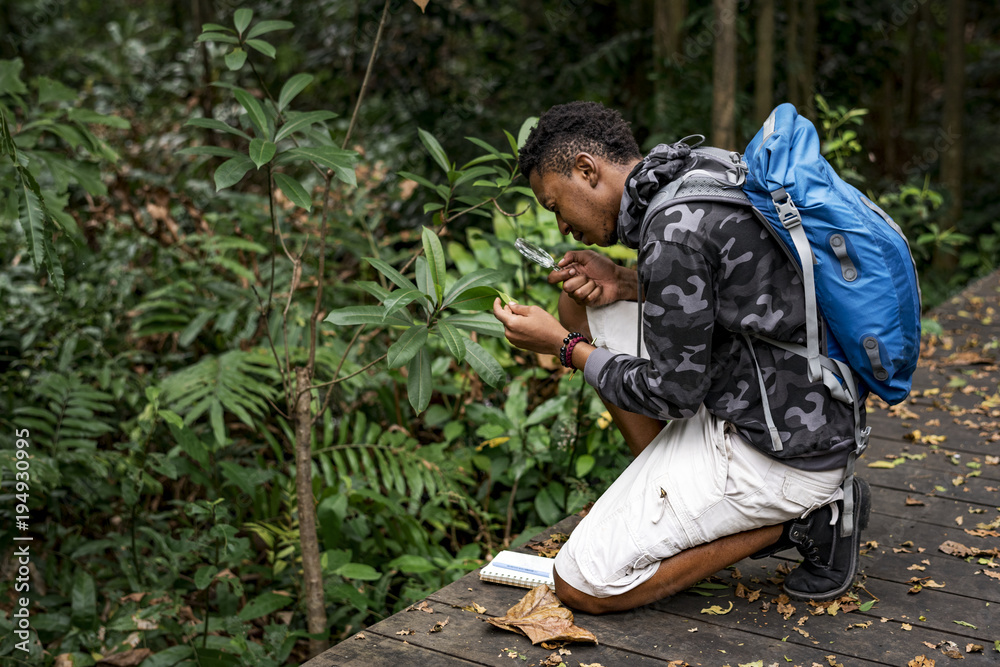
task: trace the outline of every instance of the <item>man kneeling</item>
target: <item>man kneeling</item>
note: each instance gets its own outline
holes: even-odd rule
[[[763,557],[796,546],[805,561],[785,579],[784,590],[794,598],[822,600],[838,597],[852,585],[857,566],[861,530],[867,526],[871,495],[865,481],[854,478],[853,534],[842,539],[839,528],[845,467],[855,444],[854,408],[835,399],[823,384],[808,381],[806,359],[760,341],[759,336],[802,345],[806,336],[806,311],[801,279],[787,253],[744,204],[714,200],[685,200],[644,219],[653,195],[679,175],[703,166],[687,144],[659,145],[643,158],[627,124],[617,112],[587,101],[555,106],[543,115],[519,154],[520,166],[539,202],[556,216],[561,233],[589,245],[609,246],[619,242],[638,251],[638,269],[631,271],[590,250],[568,252],[548,281],[563,284],[558,321],[539,307],[495,303],[494,312],[511,343],[523,349],[560,356],[565,365],[579,369],[603,399],[635,458],[578,526],[555,560],[556,593],[565,604],[592,613],[626,610],[669,596],[748,556]],[[762,391],[766,394],[774,429],[769,428]]]

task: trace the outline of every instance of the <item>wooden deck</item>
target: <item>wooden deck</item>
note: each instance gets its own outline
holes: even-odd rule
[[[873,508],[857,586],[851,590],[859,604],[878,599],[866,612],[843,605],[838,609],[779,599],[780,569],[794,565],[795,550],[761,561],[747,560],[717,574],[716,581],[728,587],[711,591],[712,597],[687,593],[626,613],[603,616],[576,614],[576,624],[596,634],[600,645],[569,644],[562,665],[642,665],[864,665],[944,665],[963,658],[965,666],[1000,664],[1000,579],[1000,367],[1000,271],[966,289],[934,312],[945,334],[927,341],[911,398],[894,408],[868,403],[873,438],[867,454],[859,462],[859,473],[872,484]],[[406,610],[370,627],[305,663],[305,667],[344,665],[542,665],[555,651],[531,645],[527,638],[490,626],[477,616],[502,616],[527,590],[480,582],[474,572],[426,598],[434,614]],[[962,559],[939,550],[946,541],[997,554]],[[571,531],[580,518],[570,517],[540,536]],[[754,602],[735,596],[738,583],[762,593]],[[709,605],[730,606],[732,610],[723,616],[701,613]],[[474,603],[486,608],[485,615],[461,609]],[[429,632],[436,622],[451,619],[440,632]]]

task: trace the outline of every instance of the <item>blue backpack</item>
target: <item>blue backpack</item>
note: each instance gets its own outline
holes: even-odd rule
[[[756,216],[782,243],[802,275],[807,313],[807,342],[805,346],[744,334],[756,363],[753,340],[760,340],[808,358],[808,379],[825,384],[833,396],[854,407],[856,448],[848,462],[844,487],[845,497],[842,535],[849,535],[852,527],[854,462],[867,446],[870,428],[861,428],[864,398],[869,391],[894,404],[907,397],[919,354],[921,300],[915,265],[907,242],[900,228],[880,208],[838,176],[820,152],[820,139],[811,121],[798,115],[794,106],[786,103],[775,108],[742,155],[714,148],[693,148],[693,166],[661,189],[649,204],[644,221],[648,221],[665,208],[686,200],[709,200],[751,204]],[[767,424],[775,451],[783,448],[770,412],[761,368],[756,366]]]

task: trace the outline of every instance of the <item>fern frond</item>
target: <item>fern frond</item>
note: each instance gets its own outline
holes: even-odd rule
[[[235,350],[216,356],[205,357],[197,363],[166,378],[161,385],[165,399],[173,410],[183,417],[186,424],[191,425],[207,412],[216,441],[221,446],[226,440],[226,431],[223,417],[225,412],[233,414],[249,427],[255,427],[255,417],[262,418],[270,412],[268,402],[276,399],[278,393],[274,386],[281,378],[271,365],[268,358],[260,354]]]

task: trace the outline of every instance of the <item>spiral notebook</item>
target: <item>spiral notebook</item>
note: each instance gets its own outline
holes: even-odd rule
[[[496,555],[490,563],[482,568],[479,575],[481,580],[528,588],[534,588],[539,585],[545,584],[554,591],[553,559],[512,551],[505,550]]]

